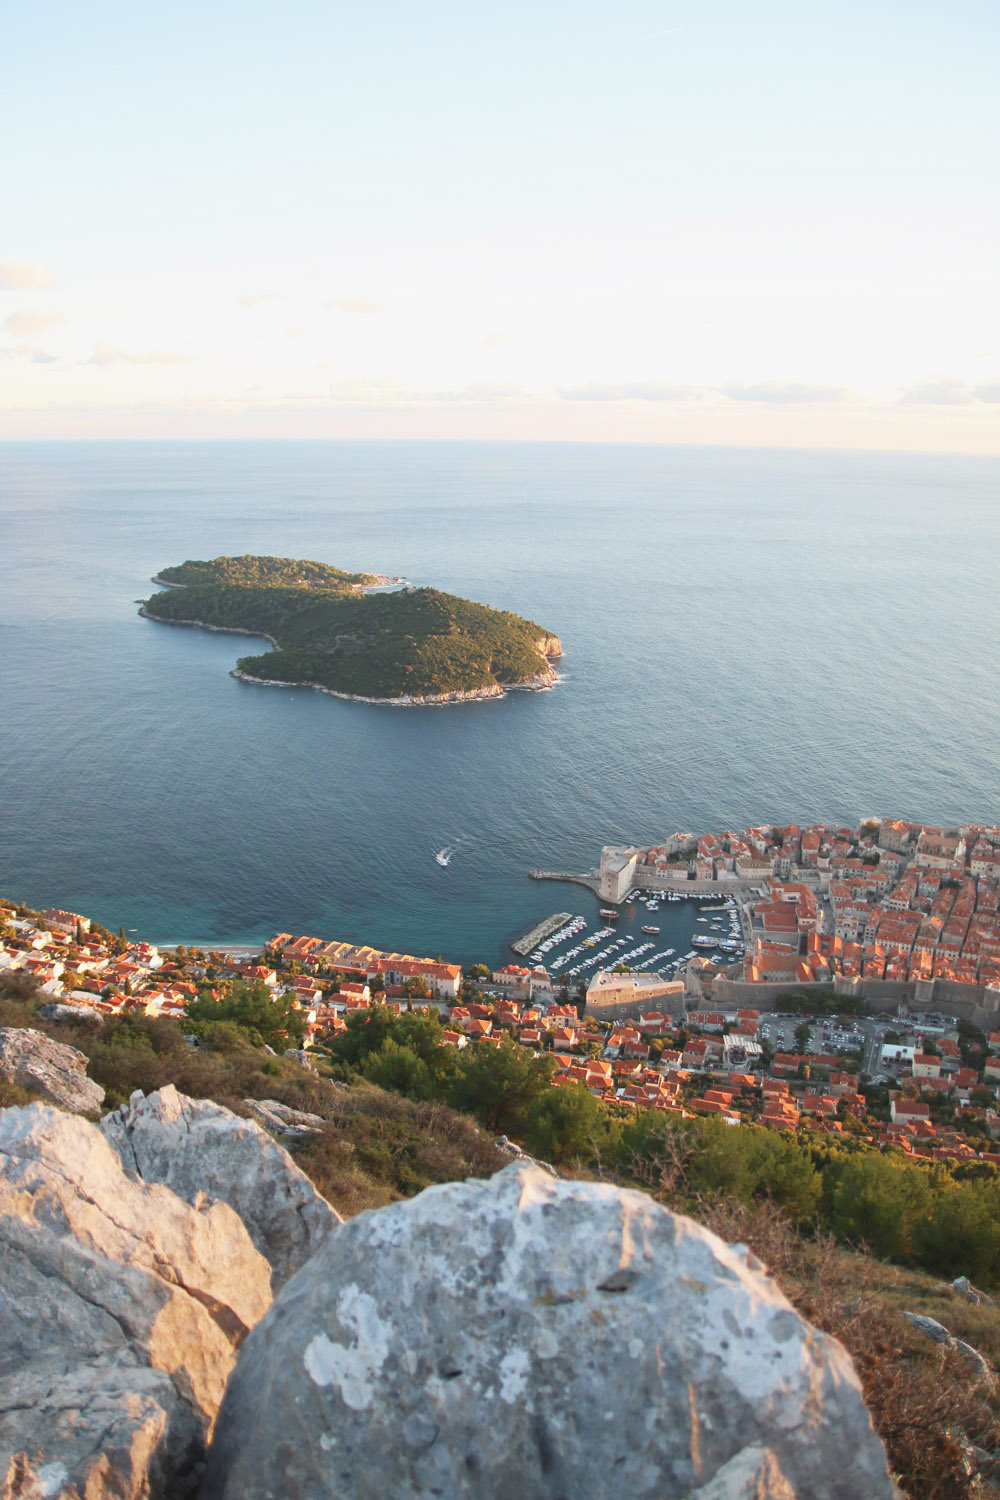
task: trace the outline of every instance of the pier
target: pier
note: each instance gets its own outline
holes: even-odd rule
[[[522,956],[529,954],[540,942],[571,920],[572,913],[563,912],[554,914],[532,928],[529,932],[510,944],[512,950]]]
[[[536,880],[545,880],[574,883],[585,886],[595,894],[599,894],[600,878],[598,873],[580,874],[546,871],[537,868],[529,871],[529,878]]]

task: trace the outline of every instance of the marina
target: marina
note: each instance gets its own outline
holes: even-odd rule
[[[738,961],[744,953],[739,907],[733,898],[720,902],[717,894],[644,891],[632,893],[614,909],[601,907],[597,913],[603,924],[590,931],[591,922],[583,915],[558,914],[538,926],[512,946],[535,967],[545,967],[555,986],[589,981],[599,969],[614,969],[622,965],[635,972],[655,971],[667,978],[675,976],[698,952],[724,966]],[[671,913],[665,929],[659,922],[641,922],[641,916],[659,914]]]

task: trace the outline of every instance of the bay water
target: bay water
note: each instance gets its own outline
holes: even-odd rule
[[[63,905],[162,942],[258,943],[280,928],[465,961],[509,959],[508,940],[556,909],[596,916],[596,901],[580,888],[529,881],[530,868],[592,869],[603,842],[660,840],[676,829],[710,831],[762,822],[891,815],[944,823],[999,819],[1000,703],[996,689],[1000,632],[1000,459],[920,455],[555,444],[152,442],[0,444],[0,892],[32,903]],[[257,653],[257,642],[143,621],[136,610],[163,565],[241,552],[286,555],[398,575],[526,616],[563,638],[562,680],[554,690],[488,702],[406,710],[340,701],[308,690],[256,687],[228,675],[238,655]]]

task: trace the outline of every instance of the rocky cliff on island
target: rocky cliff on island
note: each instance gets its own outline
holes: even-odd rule
[[[380,575],[346,573],[324,564],[292,559],[248,556],[187,563],[164,570],[153,580],[166,588],[144,602],[139,612],[148,619],[265,638],[275,648],[267,654],[240,659],[232,674],[244,681],[266,685],[299,685],[357,701],[407,707],[502,697],[508,690],[541,690],[558,681],[552,662],[563,654],[559,637],[521,617],[429,588],[381,589],[400,582]]]
[[[223,1107],[166,1090],[133,1099],[98,1125],[42,1103],[0,1110],[0,1263],[0,1500],[358,1500],[430,1496],[682,1500],[889,1500],[895,1493],[850,1360],[840,1344],[806,1324],[750,1254],[632,1190],[562,1179],[518,1160],[489,1179],[446,1184],[343,1224],[269,1134]]]

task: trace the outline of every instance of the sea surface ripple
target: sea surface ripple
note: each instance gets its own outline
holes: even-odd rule
[[[528,881],[530,867],[588,869],[602,843],[781,820],[890,814],[936,821],[998,818],[999,461],[990,458],[523,443],[9,443],[0,447],[3,571],[0,601],[0,891],[34,903],[58,903],[163,941],[259,941],[280,927],[458,959],[500,959],[506,941],[552,910],[597,911],[587,892]],[[562,636],[565,654],[557,689],[498,701],[405,711],[344,702],[306,690],[251,687],[228,674],[248,645],[236,637],[167,628],[136,615],[161,565],[227,553],[287,554],[399,575],[527,616]],[[434,854],[455,845],[446,867]]]

